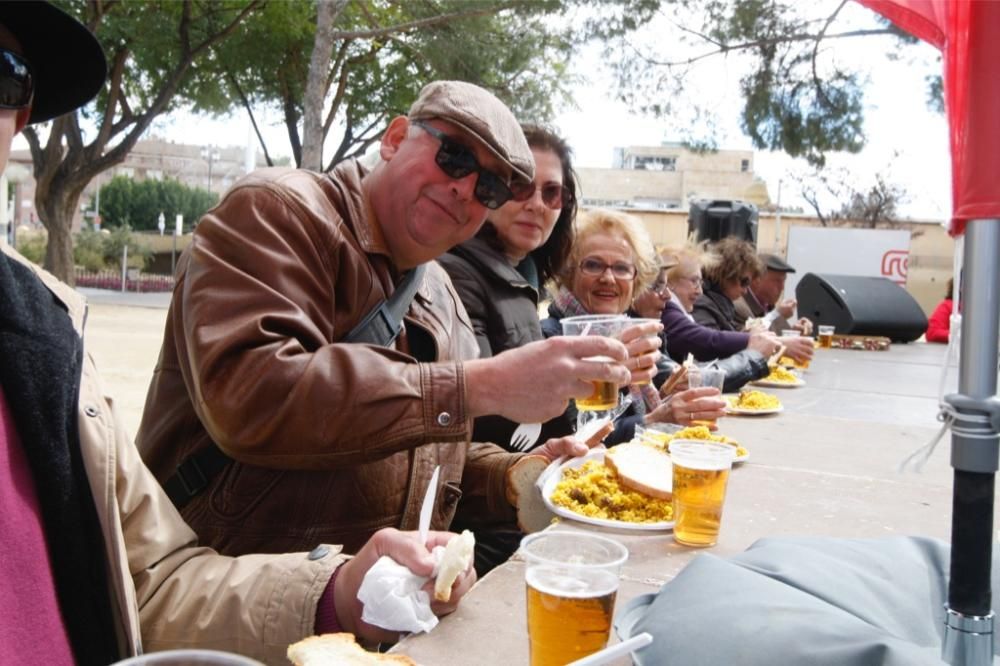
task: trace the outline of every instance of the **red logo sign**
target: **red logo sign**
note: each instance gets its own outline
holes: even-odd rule
[[[903,250],[891,250],[884,253],[881,262],[881,274],[891,280],[905,287],[908,270],[908,259],[909,251]]]

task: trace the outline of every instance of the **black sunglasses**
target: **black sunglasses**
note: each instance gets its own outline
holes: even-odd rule
[[[549,208],[553,210],[559,210],[565,207],[569,207],[574,202],[574,196],[568,188],[558,183],[551,182],[544,185],[540,188],[543,203]],[[533,182],[530,186],[531,192],[527,198],[532,197],[537,189]]]
[[[27,61],[21,56],[6,49],[0,48],[0,108],[9,109],[20,109],[28,106],[32,100],[34,88],[31,69]]]
[[[489,209],[495,210],[511,199],[521,201],[530,197],[534,190],[533,182],[514,181],[508,185],[503,178],[482,167],[471,150],[456,141],[440,130],[420,121],[414,121],[413,124],[421,128],[440,141],[440,147],[435,156],[435,161],[445,174],[454,179],[461,179],[472,173],[478,174],[474,192],[476,199]]]
[[[745,276],[740,278],[739,283],[740,287],[745,289],[749,287],[751,283],[751,278]]]

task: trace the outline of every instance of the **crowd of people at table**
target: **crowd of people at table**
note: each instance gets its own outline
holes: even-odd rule
[[[776,351],[805,362],[813,355],[808,320],[793,320],[794,301],[781,300],[784,276],[793,269],[776,256],[758,256],[751,244],[729,238],[710,248],[688,244],[656,250],[640,219],[610,210],[577,211],[579,189],[568,144],[551,129],[520,124],[497,97],[470,83],[436,81],[424,87],[406,115],[395,116],[383,133],[376,163],[348,159],[326,174],[283,168],[261,170],[238,182],[198,224],[190,247],[180,259],[161,349],[135,444],[124,432],[86,348],[86,305],[78,294],[6,247],[0,257],[0,439],[3,555],[0,559],[0,653],[48,663],[107,664],[137,652],[203,646],[281,662],[287,645],[309,634],[344,630],[370,642],[392,640],[393,634],[363,621],[357,592],[366,571],[385,554],[422,576],[433,570],[430,548],[448,541],[450,529],[471,529],[477,536],[476,564],[456,580],[450,602],[432,605],[438,615],[450,612],[479,576],[509,557],[521,537],[507,481],[527,456],[583,455],[573,400],[588,396],[595,381],[614,381],[632,400],[605,444],[630,441],[638,424],[716,419],[726,408],[717,388],[679,385],[663,396],[659,389],[684,360],[713,361],[726,371],[725,392],[765,375]],[[26,126],[74,111],[103,87],[107,67],[100,46],[86,28],[47,2],[0,2],[0,163],[5,164],[13,136]],[[412,282],[402,327],[380,342],[347,342],[348,335]],[[629,315],[638,321],[619,338],[562,335],[561,319],[586,314]],[[421,543],[415,534],[422,499],[437,465],[441,470],[429,541]],[[526,453],[509,445],[513,431],[523,423],[542,423],[537,445]],[[802,338],[778,338],[782,328],[798,328]],[[771,325],[745,327],[775,310]]]

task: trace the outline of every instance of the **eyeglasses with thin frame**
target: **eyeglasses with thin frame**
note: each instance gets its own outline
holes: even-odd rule
[[[495,210],[511,199],[519,201],[525,200],[531,196],[534,190],[533,182],[515,181],[508,185],[503,178],[481,166],[474,154],[469,148],[456,141],[444,132],[423,122],[414,120],[413,124],[423,129],[440,142],[440,147],[435,156],[436,163],[446,175],[457,180],[465,177],[472,173],[477,173],[474,195],[479,202],[491,210]]]
[[[744,276],[739,279],[739,284],[742,289],[745,289],[749,287],[751,282],[751,277],[747,276]]]
[[[560,210],[571,205],[575,198],[572,192],[562,184],[554,182],[549,182],[539,188],[533,183],[531,183],[531,193],[528,198],[533,197],[536,190],[540,189],[543,203],[549,208],[553,210]]]
[[[29,106],[32,100],[34,89],[34,84],[30,66],[25,58],[7,49],[0,48],[0,108],[7,109],[19,109]]]
[[[637,270],[635,265],[625,262],[617,262],[613,264],[608,264],[597,258],[589,257],[584,259],[580,262],[579,267],[582,273],[594,277],[601,277],[609,268],[614,278],[622,280],[631,280],[635,278],[637,274]]]

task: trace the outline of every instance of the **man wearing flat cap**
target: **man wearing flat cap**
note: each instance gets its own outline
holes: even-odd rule
[[[509,200],[532,195],[533,156],[512,113],[493,95],[469,82],[439,81],[426,85],[406,116],[395,117],[384,132],[374,168],[351,159],[325,174],[285,168],[263,169],[238,182],[198,224],[191,246],[179,261],[163,346],[148,394],[137,440],[142,455],[204,542],[228,554],[309,548],[320,542],[344,543],[350,553],[380,527],[414,528],[434,469],[441,466],[431,527],[445,529],[459,510],[465,523],[514,520],[514,509],[505,498],[507,472],[520,458],[493,445],[469,442],[472,418],[494,413],[522,423],[542,422],[563,412],[570,398],[590,395],[592,380],[629,381],[623,344],[590,336],[538,342],[482,360],[472,326],[445,272],[431,260],[477,233],[488,212]],[[408,287],[415,289],[402,303],[403,327],[382,326],[398,336],[380,340],[354,334],[380,305]],[[586,452],[583,444],[564,437],[541,446],[543,456]],[[583,359],[603,354],[617,362],[595,363]]]
[[[738,324],[742,325],[747,319],[764,317],[770,313],[775,312],[769,329],[779,334],[782,330],[794,329],[799,330],[806,337],[812,332],[812,322],[804,317],[793,323],[789,320],[794,316],[797,303],[794,298],[781,301],[788,273],[794,273],[795,269],[780,257],[774,254],[760,253],[759,257],[764,268],[763,272],[753,277],[748,290],[735,304]]]
[[[171,648],[208,648],[237,652],[267,663],[284,663],[287,646],[313,633],[348,631],[373,642],[396,636],[365,622],[357,593],[366,571],[383,556],[388,556],[420,576],[430,576],[435,566],[430,548],[447,543],[453,535],[431,531],[423,544],[415,533],[381,529],[350,559],[338,545],[322,545],[308,552],[228,558],[202,546],[143,463],[102,384],[83,335],[87,308],[82,296],[5,245],[0,248],[0,661],[6,664],[105,665],[136,654]],[[28,123],[43,122],[72,111],[92,99],[103,87],[107,67],[101,45],[81,23],[47,2],[0,0],[0,171],[6,164],[13,136]],[[457,578],[448,603],[433,602],[432,611],[438,615],[451,611],[476,579],[471,567]]]

